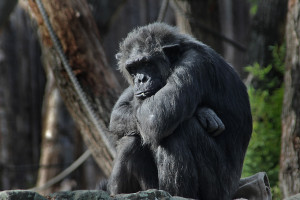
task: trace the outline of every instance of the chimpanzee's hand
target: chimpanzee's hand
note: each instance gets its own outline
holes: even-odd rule
[[[203,128],[209,133],[213,136],[217,136],[225,130],[225,127],[222,121],[212,109],[205,107],[198,107],[195,114]]]

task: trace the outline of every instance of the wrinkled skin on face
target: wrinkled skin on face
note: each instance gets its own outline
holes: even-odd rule
[[[138,61],[130,63],[126,65],[126,69],[132,80],[135,98],[139,100],[143,100],[151,96],[161,89],[166,83],[167,75],[169,74],[163,69],[168,69],[169,67],[170,69],[168,60],[161,58],[162,59],[158,59],[154,60],[154,59],[147,61]]]

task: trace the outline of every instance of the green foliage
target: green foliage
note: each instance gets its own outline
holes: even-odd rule
[[[253,118],[253,131],[251,140],[246,154],[242,176],[245,177],[250,176],[260,171],[264,171],[267,172],[275,199],[280,197],[280,191],[278,185],[278,180],[279,164],[281,140],[281,114],[283,98],[283,89],[282,78],[284,70],[284,61],[285,49],[283,45],[280,47],[276,46],[272,47],[273,59],[271,64],[264,68],[256,63],[252,66],[246,67],[246,70],[251,73],[255,79],[266,84],[260,88],[256,88],[252,85],[248,86],[248,90]],[[270,76],[270,74],[277,74],[277,76]]]
[[[263,68],[257,63],[254,63],[253,66],[249,66],[245,67],[245,70],[250,73],[252,73],[252,75],[260,80],[263,80],[265,77],[267,73],[269,73],[272,68],[272,65],[268,65],[267,67]]]
[[[253,16],[257,13],[258,1],[259,0],[249,0],[250,6],[250,15]]]
[[[278,88],[282,86],[284,69],[285,49],[285,45],[280,45],[282,46],[274,46],[270,47],[270,51],[272,51],[272,56],[273,58],[271,62],[268,66],[264,67],[260,66],[258,63],[254,63],[252,66],[248,66],[244,69],[254,76],[254,81],[252,81],[252,85],[255,89],[268,90],[271,94],[273,90]]]
[[[275,69],[276,70],[282,74],[284,73],[284,61],[286,52],[286,48],[285,45],[280,45],[282,46],[277,47],[279,46],[271,46],[270,49],[272,52],[273,60],[272,62],[273,66]]]
[[[279,183],[277,183],[277,185],[271,187],[272,195],[272,199],[275,200],[282,200],[283,199],[281,191],[279,187]]]
[[[244,176],[249,176],[254,174],[260,171],[266,171],[270,180],[271,185],[275,185],[278,180],[279,161],[280,149],[281,125],[281,114],[283,91],[282,87],[274,91],[271,96],[268,91],[264,90],[256,90],[250,86],[248,90],[252,109],[253,121],[253,132],[246,156],[243,173]]]

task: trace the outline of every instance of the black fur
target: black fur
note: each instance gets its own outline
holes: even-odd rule
[[[112,194],[131,192],[153,188],[158,188],[168,191],[172,195],[201,199],[231,199],[238,186],[245,154],[252,131],[252,120],[247,91],[244,85],[232,67],[228,64],[212,49],[188,35],[181,34],[174,28],[162,23],[155,23],[137,29],[130,33],[120,46],[120,51],[117,55],[120,69],[131,85],[120,97],[113,110],[110,125],[111,132],[118,136],[117,156],[108,187]],[[212,108],[227,128],[222,133],[214,136],[207,134],[210,129],[204,119],[207,112],[200,112],[202,107]]]

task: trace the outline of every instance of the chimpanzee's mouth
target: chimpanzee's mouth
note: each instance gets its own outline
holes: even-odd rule
[[[155,93],[155,90],[149,90],[147,91],[139,92],[135,93],[135,96],[140,99],[144,99],[151,96]]]

